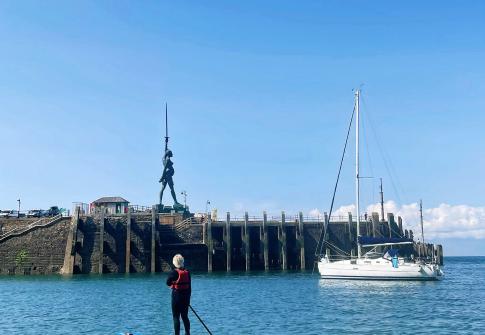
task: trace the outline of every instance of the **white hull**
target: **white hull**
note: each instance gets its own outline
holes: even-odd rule
[[[439,266],[432,264],[425,264],[404,262],[404,259],[399,259],[397,267],[394,267],[392,261],[384,258],[370,259],[365,258],[349,260],[336,261],[332,262],[323,257],[318,263],[318,268],[322,278],[331,279],[346,279],[369,280],[416,280],[421,281],[438,280],[442,279],[443,274]]]

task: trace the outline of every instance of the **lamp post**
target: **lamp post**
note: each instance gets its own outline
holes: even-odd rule
[[[18,209],[17,218],[21,217],[20,216],[20,210],[21,202],[20,197],[18,200],[17,198],[18,205]]]
[[[205,212],[207,216],[208,214],[208,208],[210,204],[210,202],[208,199],[206,202],[206,207]]]
[[[181,195],[185,196],[184,197],[184,208],[188,207],[186,205],[187,192],[185,190],[181,192]]]

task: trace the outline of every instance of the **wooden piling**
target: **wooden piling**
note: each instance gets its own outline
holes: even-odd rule
[[[207,237],[208,257],[208,272],[212,272],[213,268],[213,248],[212,229],[212,220],[210,215],[208,216],[207,225]]]
[[[208,248],[209,246],[209,244],[207,240],[207,220],[202,219],[202,244],[205,244]]]
[[[103,206],[101,209],[99,227],[100,225],[99,232],[99,256],[98,273],[101,274],[103,273],[103,269],[104,261],[103,263],[104,251],[104,238],[105,212],[106,210]]]
[[[227,212],[226,219],[226,233],[225,237],[226,241],[226,262],[227,266],[226,267],[228,272],[232,271],[231,270],[232,256],[231,234],[231,227],[230,214],[231,213]]]
[[[267,217],[267,213],[263,211],[263,246],[264,262],[265,270],[269,270],[269,251],[268,236]]]
[[[327,213],[328,212],[324,212],[324,222],[325,230],[324,235],[325,237],[323,242],[322,243],[329,240],[329,234],[327,230],[329,229],[329,219],[330,219]],[[326,250],[325,255],[329,256],[329,257],[331,256],[331,252],[329,248],[327,246],[325,250]]]
[[[282,263],[282,268],[283,270],[287,270],[287,245],[286,240],[287,240],[286,236],[285,219],[286,221],[285,213],[286,212],[282,211],[281,216],[281,222],[279,228],[279,234],[281,255]]]
[[[243,229],[243,238],[245,254],[245,259],[246,271],[250,271],[250,265],[251,261],[250,254],[251,256],[250,243],[250,237],[248,223],[249,219],[248,216],[248,212],[245,212],[244,226]]]
[[[125,258],[125,273],[130,273],[131,251],[131,209],[132,208],[128,207],[127,217],[126,236],[126,244],[125,251],[126,249]]]
[[[377,212],[373,212],[371,213],[372,231],[372,236],[377,237],[381,236],[380,233],[380,228],[379,230],[380,224],[379,215]]]
[[[353,222],[352,213],[350,212],[348,212],[348,222],[347,220],[348,225],[347,225],[349,240],[352,241],[353,241],[352,232],[352,228]]]
[[[150,261],[151,259],[150,267],[150,271],[151,273],[155,273],[156,255],[156,243],[155,245],[156,239],[156,215],[158,211],[158,206],[153,204],[152,209],[152,214],[151,235],[151,252]]]
[[[437,245],[438,249],[438,263],[440,266],[444,265],[444,263],[443,246],[441,245]]]
[[[399,215],[398,218],[398,228],[401,236],[402,235],[404,234],[403,229],[402,219]]]
[[[262,223],[259,226],[258,224],[259,236],[259,248],[258,261],[263,264],[264,264],[264,242],[263,244],[264,235],[263,230],[264,222],[260,222]]]
[[[432,256],[433,254],[432,260],[433,262],[437,262],[437,249],[435,244],[432,244]]]
[[[394,215],[391,213],[387,213],[387,221],[389,232],[389,237],[392,238],[393,236],[393,231]],[[400,236],[395,236],[398,237]]]
[[[351,212],[348,212],[348,233],[350,244],[350,253],[351,257],[353,257],[355,253],[353,246],[354,246],[354,240],[352,232],[353,221],[352,214]]]
[[[298,240],[300,248],[300,266],[301,270],[306,270],[305,251],[304,234],[304,230],[303,213],[299,211],[298,225],[298,229],[297,227],[298,233]]]

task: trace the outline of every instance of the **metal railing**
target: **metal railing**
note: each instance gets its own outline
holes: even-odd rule
[[[80,215],[91,215],[97,213],[95,212],[99,210],[99,208],[95,207],[93,207],[89,204],[81,202],[73,202],[72,212],[74,213],[76,207],[80,207]],[[132,214],[133,213],[151,213],[152,209],[152,206],[134,205],[129,205],[128,207]],[[119,215],[123,215],[127,214],[124,212],[120,212],[122,213],[112,213],[108,214],[114,216]]]
[[[130,205],[129,208],[130,208],[132,213],[136,213],[145,212],[147,213],[152,211],[152,207],[150,206],[132,205]]]
[[[29,218],[27,219],[36,218],[44,218],[51,217],[53,216],[48,216],[48,210],[36,209],[30,209],[28,210],[21,210],[20,212],[17,210],[1,210],[0,217],[0,219],[22,219]],[[61,214],[64,216],[69,216],[70,212],[69,210],[64,210]],[[6,213],[8,211],[11,213]]]
[[[192,225],[197,224],[201,224],[204,222],[205,218],[188,217],[182,221],[181,221],[174,225],[177,230],[182,230],[186,229]]]
[[[91,210],[91,208],[89,204],[81,202],[73,202],[72,205],[72,213],[75,213],[76,208],[79,207],[79,213],[81,216],[88,215],[90,214]]]
[[[56,215],[56,216],[48,218],[43,218],[36,221],[24,227],[21,227],[15,228],[7,232],[0,237],[0,242],[2,242],[7,239],[11,237],[20,235],[25,233],[36,228],[48,226],[58,221],[63,218],[62,214],[61,214]]]
[[[324,223],[326,218],[322,215],[323,216],[302,216],[303,222],[311,222]],[[332,222],[348,222],[349,218],[348,216],[332,216],[329,221]],[[297,215],[285,215],[285,222],[289,223],[292,222],[299,222],[301,216]],[[282,216],[277,216],[274,215],[266,217],[267,222],[282,222]],[[264,220],[263,216],[248,216],[248,222],[261,222]],[[230,219],[231,222],[244,222],[246,217],[242,216],[231,216]],[[213,220],[213,222],[225,222],[227,218],[223,217],[218,217],[217,220]],[[365,222],[364,216],[361,217],[361,222]],[[371,217],[367,217],[367,221],[369,221]],[[353,217],[354,222],[356,217]]]

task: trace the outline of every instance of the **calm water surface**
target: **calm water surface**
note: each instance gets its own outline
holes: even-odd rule
[[[325,281],[309,273],[289,273],[193,274],[193,293],[192,304],[214,334],[385,334],[485,334],[485,257],[468,257],[464,258],[446,258],[445,280],[441,282],[395,282]],[[131,331],[141,335],[158,334],[171,334],[170,293],[164,282],[165,274],[152,275],[133,275],[77,276],[65,278],[59,276],[43,277],[0,277],[0,334],[116,334],[121,331]],[[204,330],[191,313],[192,334],[205,334]]]

